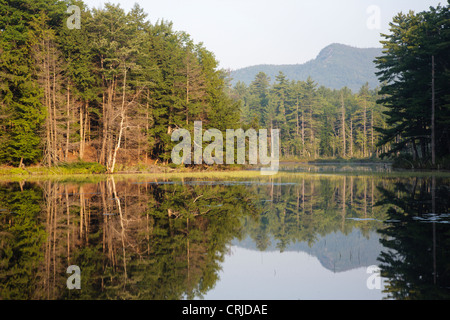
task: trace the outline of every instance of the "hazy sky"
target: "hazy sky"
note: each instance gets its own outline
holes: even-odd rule
[[[369,47],[380,47],[380,33],[387,33],[389,23],[394,15],[401,11],[406,12],[410,10],[422,11],[439,4],[446,4],[447,0],[283,0],[109,0],[84,0],[91,7],[101,7],[106,2],[119,3],[127,11],[137,2],[148,15],[148,19],[153,23],[161,19],[172,21],[175,30],[188,32],[196,43],[203,42],[206,48],[214,53],[222,68],[233,69],[259,64],[288,64],[303,63],[316,57],[320,50],[331,43],[340,43],[362,48]]]

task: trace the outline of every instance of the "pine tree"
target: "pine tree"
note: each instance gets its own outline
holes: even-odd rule
[[[40,98],[41,90],[37,84],[32,52],[33,42],[30,23],[40,15],[41,11],[48,12],[49,21],[48,26],[53,27],[60,24],[62,9],[61,3],[51,7],[50,2],[45,0],[31,1],[27,0],[15,3],[0,3],[0,10],[0,65],[0,105],[2,109],[1,114],[8,116],[0,119],[0,140],[4,143],[0,151],[0,161],[18,165],[33,163],[39,160],[42,156],[40,133],[46,115]]]
[[[448,125],[449,114],[447,109],[448,103],[448,56],[450,48],[448,19],[450,14],[448,5],[444,7],[430,8],[430,10],[418,13],[398,14],[391,24],[390,34],[384,36],[386,40],[382,41],[385,54],[376,60],[380,81],[387,83],[381,89],[380,93],[382,97],[379,102],[387,107],[387,128],[376,128],[384,135],[380,145],[392,144],[388,154],[396,154],[400,152],[412,153],[414,158],[419,159],[419,167],[429,161],[433,164],[433,148],[439,157],[443,157],[450,152]],[[433,97],[433,91],[440,94]]]
[[[249,89],[250,93],[249,103],[250,113],[258,118],[258,123],[263,126],[270,126],[271,124],[268,119],[273,117],[273,115],[269,113],[268,107],[269,105],[269,92],[270,80],[266,74],[260,71],[255,77],[254,81],[250,85]],[[270,119],[271,122],[274,119]]]

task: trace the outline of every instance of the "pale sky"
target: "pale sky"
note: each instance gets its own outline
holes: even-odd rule
[[[322,48],[332,43],[341,43],[361,48],[380,47],[380,33],[387,33],[389,23],[398,12],[419,11],[427,10],[431,6],[435,7],[440,3],[446,6],[447,0],[109,0],[83,0],[90,7],[102,7],[104,3],[119,3],[127,12],[137,2],[148,15],[148,19],[153,23],[161,19],[172,21],[176,31],[186,31],[196,43],[202,42],[206,48],[214,53],[222,68],[234,70],[240,68],[260,64],[292,64],[303,63],[315,58]]]

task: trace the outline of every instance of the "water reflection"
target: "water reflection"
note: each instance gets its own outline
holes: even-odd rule
[[[382,262],[383,275],[390,281],[385,293],[396,299],[405,298],[411,289],[411,280],[398,280],[421,275],[425,278],[417,283],[429,283],[427,274],[434,270],[434,282],[427,288],[436,298],[446,294],[449,282],[445,270],[448,260],[448,226],[440,215],[438,224],[434,213],[448,213],[448,184],[436,180],[434,189],[426,179],[388,179],[372,176],[286,176],[220,181],[200,179],[136,181],[132,180],[116,181],[112,177],[98,183],[61,183],[49,181],[30,183],[13,182],[0,184],[0,298],[5,299],[190,299],[215,296],[224,287],[232,298],[234,289],[225,281],[231,274],[227,268],[233,250],[267,253],[280,263],[293,252],[302,252],[314,258],[314,263],[306,259],[296,261],[297,266],[285,266],[292,269],[317,271],[316,262],[330,274],[342,274],[347,283],[356,282],[361,290],[368,290],[365,284],[365,267]],[[66,269],[70,265],[78,265],[81,270],[81,290],[68,290]],[[335,279],[327,275],[318,279],[324,288],[334,286],[325,279]],[[250,261],[240,267],[242,274],[254,267]],[[300,297],[314,296],[312,291],[305,290]],[[349,276],[351,270],[362,270],[358,276]],[[285,286],[279,280],[272,285]],[[432,235],[432,247],[427,236]],[[249,283],[256,289],[259,283]],[[251,294],[245,299],[256,299]],[[338,298],[346,295],[336,292]],[[339,286],[342,292],[347,286]],[[424,294],[416,298],[431,296]]]
[[[320,162],[319,164],[309,163],[285,162],[280,164],[280,171],[285,172],[296,172],[319,173],[386,173],[393,172],[392,164],[386,163],[363,163],[365,162],[358,163]]]
[[[417,178],[406,181],[397,181],[389,188],[380,188],[383,196],[383,204],[391,204],[387,213],[389,219],[380,233],[386,236],[381,242],[385,248],[380,256],[382,274],[389,279],[386,289],[389,298],[398,299],[450,299],[450,230],[449,225],[450,193],[448,181],[433,177],[429,178]]]
[[[116,183],[112,178],[97,184],[72,185],[49,182],[22,185],[11,183],[0,186],[0,201],[2,210],[1,231],[1,297],[5,299],[59,299],[72,298],[93,299],[180,299],[200,296],[212,287],[217,279],[216,275],[226,250],[226,244],[240,235],[240,217],[257,213],[243,186],[205,186],[185,185]],[[81,284],[82,290],[69,291],[65,288],[67,276],[65,272],[68,265],[78,265],[82,271]]]

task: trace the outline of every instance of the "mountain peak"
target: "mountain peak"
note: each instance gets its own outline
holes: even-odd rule
[[[325,62],[329,61],[333,54],[333,53],[339,49],[339,47],[337,44],[333,44],[326,47],[320,51],[316,58],[317,61],[321,61]]]
[[[358,48],[354,48],[347,45],[336,43],[334,43],[327,46],[320,51],[316,58],[318,60],[326,59],[326,58],[330,57],[333,53],[337,53],[342,52],[349,49],[356,49]]]
[[[251,83],[258,72],[265,72],[273,81],[281,70],[289,80],[296,80],[305,81],[309,76],[319,84],[332,89],[340,89],[343,87],[347,87],[355,91],[359,90],[365,83],[369,83],[370,88],[374,88],[380,84],[375,74],[376,70],[373,62],[377,56],[381,55],[381,48],[358,48],[343,44],[336,43],[332,43],[321,50],[315,59],[309,61],[303,64],[287,65],[259,65],[236,70],[232,72],[233,84],[242,81],[248,85]]]

